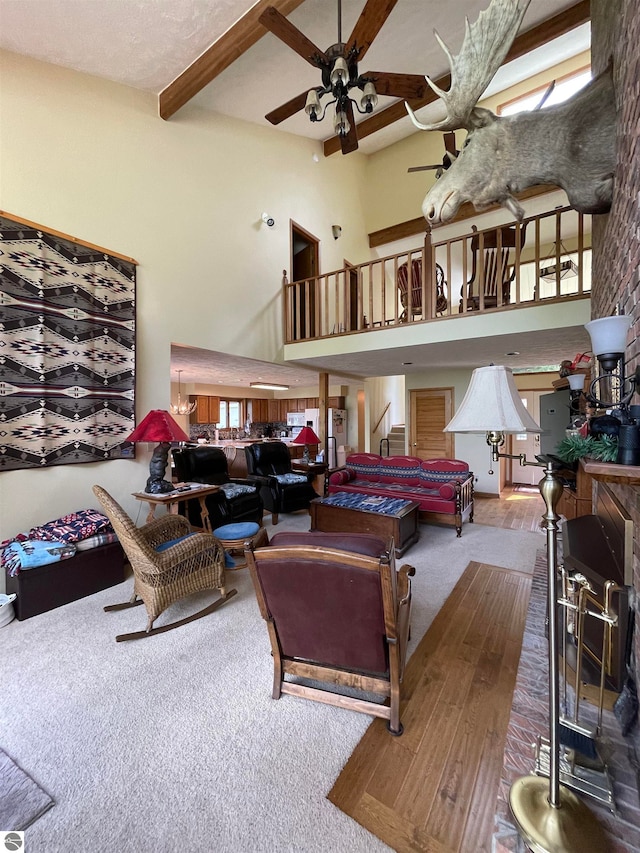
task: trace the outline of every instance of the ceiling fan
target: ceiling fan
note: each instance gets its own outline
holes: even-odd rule
[[[442,173],[450,167],[460,153],[456,146],[455,131],[443,133],[445,149],[445,153],[441,163],[418,166],[408,168],[407,172],[415,172],[427,170],[436,170],[436,178],[441,177]]]
[[[351,34],[346,42],[342,41],[341,0],[337,0],[338,10],[338,41],[323,52],[274,7],[268,7],[259,18],[261,24],[309,63],[321,70],[322,84],[298,95],[265,116],[275,126],[304,108],[311,122],[321,121],[325,116],[328,107],[335,103],[334,130],[340,139],[342,153],[346,154],[358,149],[358,138],[354,115],[354,106],[359,113],[366,114],[373,112],[380,95],[409,99],[423,98],[428,89],[424,75],[369,71],[360,74],[357,67],[398,0],[367,0]],[[356,88],[362,92],[358,102],[349,94]],[[320,100],[327,94],[333,98],[323,105]]]

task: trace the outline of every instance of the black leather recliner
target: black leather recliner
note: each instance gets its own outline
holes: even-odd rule
[[[229,477],[227,459],[224,452],[221,448],[206,446],[189,446],[173,450],[173,460],[177,479],[184,482],[195,482],[221,486],[219,491],[205,499],[213,529],[229,523],[253,521],[262,524],[263,506],[259,485],[246,479]],[[194,526],[201,526],[199,500],[187,501],[187,517]]]
[[[273,525],[277,524],[279,513],[286,513],[309,508],[310,501],[318,497],[312,485],[313,474],[302,474],[292,471],[290,454],[287,446],[282,442],[273,441],[250,445],[245,448],[247,467],[247,475],[249,480],[260,484],[260,491],[265,509],[271,512]]]

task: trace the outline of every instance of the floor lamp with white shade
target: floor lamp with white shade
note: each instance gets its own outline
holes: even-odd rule
[[[519,459],[521,465],[532,465],[545,468],[539,488],[547,510],[541,519],[547,534],[549,684],[549,777],[533,775],[518,778],[510,789],[510,807],[521,836],[533,853],[602,853],[607,847],[604,832],[592,812],[574,792],[559,782],[560,758],[559,719],[558,625],[557,607],[558,593],[557,537],[559,517],[555,509],[564,488],[554,472],[550,461],[528,461],[524,455],[501,453],[499,449],[504,443],[506,434],[537,433],[543,432],[524,407],[510,368],[492,365],[474,370],[465,397],[453,418],[444,429],[449,432],[485,434],[495,463],[501,458]]]

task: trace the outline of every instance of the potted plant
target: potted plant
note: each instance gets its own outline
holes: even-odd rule
[[[616,463],[618,448],[618,437],[605,434],[595,436],[591,435],[584,437],[578,434],[570,434],[561,440],[556,449],[556,455],[569,464],[573,464],[585,457],[590,457],[598,461],[610,463]]]

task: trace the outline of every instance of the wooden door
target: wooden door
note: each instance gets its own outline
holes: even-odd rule
[[[291,282],[301,282],[298,286],[291,289],[293,309],[293,323],[294,339],[302,339],[316,336],[316,286],[315,277],[319,275],[319,240],[296,223],[291,222]]]
[[[453,415],[453,400],[454,392],[453,388],[416,389],[410,392],[410,453],[422,459],[443,458],[455,458],[454,434],[442,431]]]
[[[535,457],[540,453],[540,434],[522,433],[509,436],[510,448],[508,452],[519,455],[524,454],[529,462],[535,461]],[[537,485],[542,477],[542,469],[534,466],[521,466],[518,460],[510,460],[511,467],[510,476],[512,483],[532,486]],[[540,391],[536,390],[519,391],[522,403],[536,422],[540,423],[540,396],[551,393],[547,390]],[[569,417],[567,412],[567,422]]]

